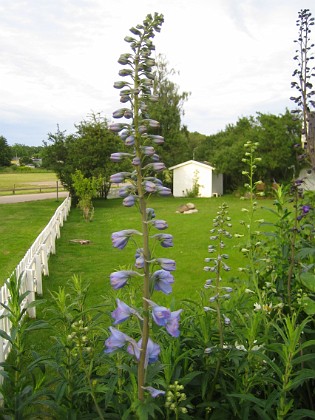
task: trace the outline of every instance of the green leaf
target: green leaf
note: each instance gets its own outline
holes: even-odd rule
[[[307,296],[303,296],[301,300],[302,305],[304,312],[308,315],[314,315],[315,313],[315,301],[311,299],[311,298]]]
[[[6,340],[7,340],[12,343],[12,339],[11,338],[4,330],[0,330],[0,336]]]
[[[308,419],[315,419],[315,413],[313,410],[303,409],[299,409],[297,410],[296,410],[289,416],[287,420],[298,420],[307,418]]]
[[[262,408],[264,408],[266,403],[265,400],[261,400],[251,394],[228,394],[228,396],[233,397],[241,399],[240,400],[253,402],[256,405]]]
[[[315,274],[309,272],[305,272],[301,274],[300,279],[301,283],[309,290],[315,293]]]
[[[47,322],[39,320],[31,323],[25,330],[25,332],[27,332],[42,329],[46,329],[50,327],[50,326]]]
[[[301,259],[303,259],[307,257],[314,256],[315,254],[315,247],[311,248],[303,248],[297,253],[297,257]]]
[[[313,369],[303,369],[303,370],[299,372],[299,373],[291,382],[291,384],[290,389],[294,389],[301,385],[304,382],[309,379],[311,379],[315,378],[315,370]]]
[[[180,383],[183,385],[185,385],[189,383],[197,376],[205,372],[199,371],[193,371],[195,372],[191,372],[184,376],[185,377],[180,378]]]

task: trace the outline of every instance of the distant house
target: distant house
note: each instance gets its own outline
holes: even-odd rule
[[[214,173],[215,169],[207,163],[203,163],[194,160],[190,160],[168,168],[173,171],[173,195],[176,197],[183,197],[187,195],[187,193],[193,189],[195,183],[199,184],[199,197],[209,197],[218,196],[223,194],[223,175]]]

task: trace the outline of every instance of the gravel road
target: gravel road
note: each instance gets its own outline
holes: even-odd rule
[[[50,193],[45,193],[29,194],[17,195],[1,196],[0,199],[0,204],[11,204],[15,203],[31,201],[35,201],[47,199],[53,199],[53,198],[57,199],[57,194],[56,192],[52,192]],[[68,191],[62,191],[58,193],[58,199],[62,199],[68,195]]]

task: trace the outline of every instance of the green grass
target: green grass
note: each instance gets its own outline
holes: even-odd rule
[[[55,200],[44,200],[39,201],[11,204],[0,204],[0,239],[0,287],[5,280],[13,271],[25,254],[36,238],[48,223],[57,208],[62,203]]]
[[[35,187],[40,186],[45,187],[53,185],[55,188],[57,179],[56,174],[52,172],[46,172],[38,171],[34,170],[33,172],[22,173],[12,172],[0,172],[0,195],[6,195],[11,194],[14,188],[18,189],[23,188],[24,191],[17,191],[17,193],[24,193],[28,192],[33,191]],[[25,191],[26,187],[29,191]],[[38,187],[37,190],[38,193]]]
[[[94,219],[91,223],[85,223],[78,209],[73,209],[67,221],[62,229],[61,237],[57,242],[57,253],[50,258],[50,276],[44,279],[44,291],[56,290],[58,286],[63,285],[75,274],[91,283],[91,293],[90,298],[91,304],[101,303],[103,295],[107,293],[110,288],[108,274],[122,266],[132,266],[134,262],[135,247],[130,240],[125,250],[119,250],[112,247],[111,240],[111,232],[130,228],[141,229],[140,225],[139,214],[136,208],[125,208],[121,203],[121,199],[103,200],[96,201]],[[205,258],[209,256],[207,250],[209,243],[210,230],[219,205],[225,202],[229,205],[229,209],[233,224],[232,233],[243,233],[244,228],[239,222],[247,216],[240,211],[246,204],[237,198],[227,196],[218,198],[192,200],[199,211],[193,214],[186,215],[176,213],[177,208],[182,204],[187,203],[187,198],[153,198],[149,205],[154,208],[158,219],[165,219],[170,227],[165,232],[174,235],[174,248],[164,249],[158,245],[155,251],[157,257],[166,257],[176,260],[177,268],[174,274],[175,282],[172,295],[168,297],[161,297],[165,301],[172,299],[181,299],[189,297],[196,297],[203,285],[207,275],[203,270]],[[239,275],[237,268],[244,263],[242,255],[239,251],[240,239],[233,238],[227,241],[226,253],[230,255],[228,262],[234,269],[227,274],[228,277]],[[90,245],[82,245],[71,243],[71,239],[86,239],[90,241]],[[258,219],[266,216],[266,211],[259,209],[254,217]],[[272,202],[268,200],[262,200],[261,205],[271,206]],[[152,229],[152,234],[159,232]]]
[[[85,222],[78,208],[73,208],[61,230],[61,237],[56,244],[56,254],[49,257],[49,275],[43,278],[44,295],[42,300],[47,302],[38,308],[37,313],[39,319],[47,316],[44,309],[48,307],[51,300],[50,292],[56,291],[75,275],[90,283],[90,291],[87,305],[103,304],[106,296],[113,294],[109,281],[110,273],[122,267],[131,267],[134,263],[135,245],[130,241],[124,251],[112,248],[111,237],[112,232],[130,228],[141,229],[137,207],[128,208],[124,207],[121,199],[95,200],[95,210],[93,222]],[[174,247],[166,249],[158,245],[155,251],[156,256],[175,259],[177,268],[174,273],[175,281],[172,294],[167,296],[159,292],[152,298],[161,304],[179,306],[179,301],[186,298],[197,299],[209,274],[203,270],[205,258],[209,256],[207,250],[210,243],[209,238],[213,220],[218,210],[218,206],[224,202],[228,204],[232,224],[231,233],[243,233],[244,227],[239,224],[240,220],[245,220],[246,214],[240,210],[248,204],[240,199],[230,196],[209,199],[165,198],[153,197],[147,204],[155,209],[157,219],[167,220],[169,227],[165,232],[174,235]],[[2,278],[6,278],[12,271],[23,256],[33,241],[48,222],[58,204],[53,199],[35,202],[0,205],[0,216],[5,222],[1,224],[0,233],[2,239],[0,247],[0,265]],[[226,262],[232,267],[231,271],[226,273],[226,279],[236,278],[236,284],[243,281],[237,268],[246,264],[239,250],[242,240],[234,238],[226,241],[225,252],[231,257]],[[29,341],[29,349],[35,349],[40,352],[45,352],[50,336],[49,331],[41,331]],[[186,215],[176,213],[177,208],[191,200],[198,208],[198,213]],[[259,207],[264,206],[272,207],[272,200],[261,200],[255,218],[259,219],[269,217],[269,213]],[[87,245],[69,242],[74,239],[86,239],[91,242]],[[142,283],[135,279],[134,284],[140,288]],[[152,228],[152,234],[159,232]]]
[[[93,222],[85,222],[78,208],[73,208],[66,222],[61,230],[61,238],[56,241],[56,254],[51,256],[49,260],[49,267],[50,275],[43,278],[43,286],[44,292],[43,299],[44,305],[40,305],[37,310],[38,318],[45,318],[51,316],[46,313],[46,308],[50,306],[51,298],[50,292],[58,291],[59,287],[65,287],[74,274],[91,284],[87,302],[89,306],[103,304],[108,296],[120,296],[119,292],[126,293],[125,288],[121,291],[113,291],[110,285],[109,278],[110,273],[121,268],[131,268],[134,263],[135,245],[130,241],[124,250],[119,250],[112,247],[111,238],[112,232],[130,228],[141,229],[138,210],[134,207],[130,208],[123,207],[121,198],[109,200],[98,200],[94,203],[95,209]],[[165,198],[154,197],[150,200],[148,206],[155,208],[156,218],[167,220],[169,227],[165,232],[174,235],[174,247],[166,249],[159,245],[156,249],[156,257],[164,257],[176,260],[177,269],[174,273],[175,282],[173,286],[173,293],[168,296],[158,292],[151,298],[161,305],[179,307],[181,299],[192,299],[197,300],[206,280],[210,275],[203,270],[205,264],[204,259],[210,255],[207,250],[210,243],[209,238],[213,220],[218,210],[218,206],[224,202],[228,204],[232,224],[231,233],[242,233],[245,228],[238,223],[247,216],[240,210],[247,205],[238,198],[229,196],[209,199]],[[226,278],[230,283],[230,278],[235,278],[236,286],[246,280],[237,269],[247,263],[239,250],[241,243],[240,239],[234,238],[225,240],[227,245],[225,251],[231,257],[226,262],[232,267],[231,271],[226,273]],[[49,330],[35,333],[35,337],[29,341],[29,348],[45,354],[48,342],[52,344]],[[199,211],[193,214],[187,215],[176,213],[177,207],[192,200]],[[87,246],[69,242],[74,239],[85,239],[91,241]],[[256,216],[258,220],[270,213],[258,208]],[[272,200],[260,200],[261,206],[272,206]],[[141,288],[141,282],[135,278],[134,285]],[[152,228],[152,234],[159,232]]]

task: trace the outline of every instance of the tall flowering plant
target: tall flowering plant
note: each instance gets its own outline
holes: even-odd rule
[[[179,335],[179,319],[181,310],[172,312],[167,308],[156,304],[151,298],[154,291],[160,291],[167,294],[171,293],[174,280],[172,273],[176,267],[175,261],[167,258],[156,258],[153,252],[157,243],[166,248],[174,246],[172,235],[161,232],[151,234],[153,230],[164,231],[168,226],[166,221],[156,219],[154,209],[147,206],[147,196],[153,193],[163,196],[171,195],[171,190],[163,186],[162,182],[157,178],[157,174],[165,169],[164,163],[160,162],[159,157],[155,152],[154,145],[164,143],[164,138],[154,133],[160,122],[150,119],[147,113],[148,103],[158,99],[150,92],[153,86],[155,61],[150,55],[155,48],[152,39],[163,23],[163,14],[148,15],[142,24],[129,29],[133,36],[128,36],[124,39],[130,46],[132,52],[121,55],[118,61],[124,68],[118,72],[123,79],[114,83],[114,87],[120,90],[120,102],[127,105],[113,112],[113,118],[122,121],[111,124],[109,128],[120,136],[129,152],[115,153],[111,155],[112,161],[119,162],[126,159],[130,159],[132,170],[128,172],[120,172],[111,176],[110,182],[124,185],[119,190],[119,195],[123,200],[123,205],[127,207],[138,206],[142,226],[141,231],[134,229],[127,229],[112,233],[112,243],[115,248],[124,249],[130,240],[137,244],[135,256],[134,270],[120,270],[110,274],[110,285],[116,290],[139,280],[142,286],[142,307],[136,310],[117,298],[117,307],[112,313],[115,325],[122,323],[130,317],[135,316],[139,319],[140,331],[140,339],[136,340],[115,327],[110,327],[111,334],[105,343],[107,354],[126,346],[128,352],[138,360],[138,399],[143,401],[145,389],[154,397],[163,392],[145,385],[145,380],[147,365],[158,360],[160,346],[150,338],[151,319],[157,326],[165,327],[167,332],[175,338]]]

